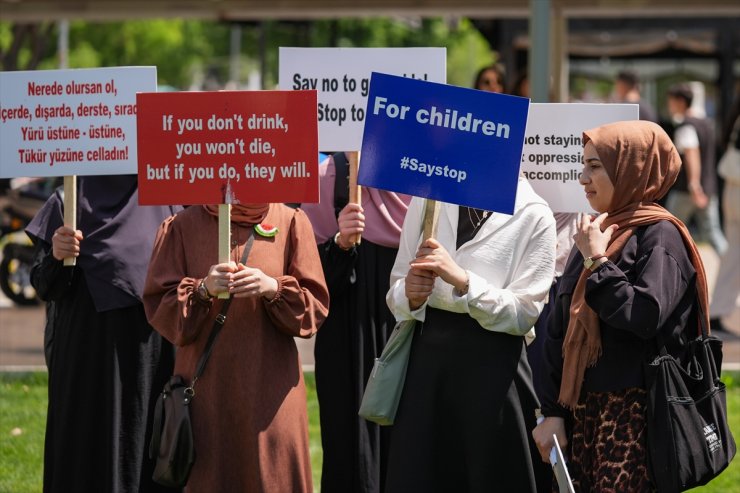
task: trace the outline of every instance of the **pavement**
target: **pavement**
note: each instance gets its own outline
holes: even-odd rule
[[[31,307],[17,307],[0,292],[0,371],[23,371],[45,369],[43,349],[43,334],[45,322],[45,313],[43,305]],[[723,353],[723,370],[740,370],[740,336],[732,333],[714,333],[724,340]],[[712,249],[705,245],[699,245],[699,249],[705,264],[710,286],[710,297],[713,292],[714,284],[719,266],[718,258]],[[304,370],[313,370],[313,347],[314,339],[296,339]],[[733,320],[732,325],[740,329],[740,320]]]

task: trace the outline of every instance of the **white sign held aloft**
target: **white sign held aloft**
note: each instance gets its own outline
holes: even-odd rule
[[[8,72],[0,73],[0,177],[33,177],[86,175],[136,174],[137,170],[136,92],[156,92],[156,67],[118,67],[110,68]]]
[[[318,90],[319,151],[359,151],[361,146],[370,76],[371,72],[377,72],[442,83],[446,83],[446,48],[295,48],[281,47],[279,53],[279,87],[284,90],[313,89]]]
[[[545,199],[554,212],[592,212],[579,179],[582,169],[583,145],[582,132],[615,121],[638,120],[639,108],[637,104],[592,104],[570,103],[535,103],[530,105],[521,166],[522,173],[540,196]]]

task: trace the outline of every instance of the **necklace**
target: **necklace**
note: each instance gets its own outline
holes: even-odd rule
[[[478,229],[481,225],[484,220],[488,217],[490,211],[484,210],[482,212],[482,217],[478,215],[477,209],[473,208],[468,208],[468,212],[469,218],[474,227],[474,231]],[[475,221],[471,215],[471,211],[475,216]]]

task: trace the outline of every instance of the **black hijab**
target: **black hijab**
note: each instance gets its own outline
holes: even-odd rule
[[[115,176],[86,176],[78,178],[77,227],[83,234],[77,266],[84,273],[91,296],[98,312],[127,307],[140,303],[141,296],[153,245],[157,230],[164,219],[181,210],[181,206],[138,206],[137,175]],[[25,230],[35,240],[42,240],[50,246],[54,231],[63,224],[63,200],[60,188],[45,204]]]

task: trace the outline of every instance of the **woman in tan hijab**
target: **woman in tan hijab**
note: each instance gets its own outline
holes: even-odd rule
[[[174,372],[190,382],[224,300],[215,297],[227,291],[234,298],[205,370],[199,379],[191,407],[196,457],[186,490],[190,492],[312,492],[305,385],[294,337],[312,337],[327,315],[328,294],[311,224],[303,212],[280,204],[244,204],[232,206],[231,262],[216,263],[218,248],[218,215],[216,206],[194,206],[162,223],[157,235],[144,290],[144,306],[151,325],[177,347]],[[245,263],[240,260],[250,235],[255,239]]]
[[[647,392],[642,366],[657,353],[657,336],[666,345],[668,352],[680,359],[686,339],[697,334],[698,316],[707,317],[707,284],[701,259],[685,225],[656,203],[672,187],[682,163],[669,137],[654,123],[643,121],[613,123],[584,132],[584,168],[580,181],[597,216],[582,215],[574,238],[576,243],[559,286],[546,339],[546,377],[542,408],[545,420],[532,432],[543,459],[547,461],[555,433],[569,460],[568,466],[576,491],[651,491],[646,444],[646,412]]]

